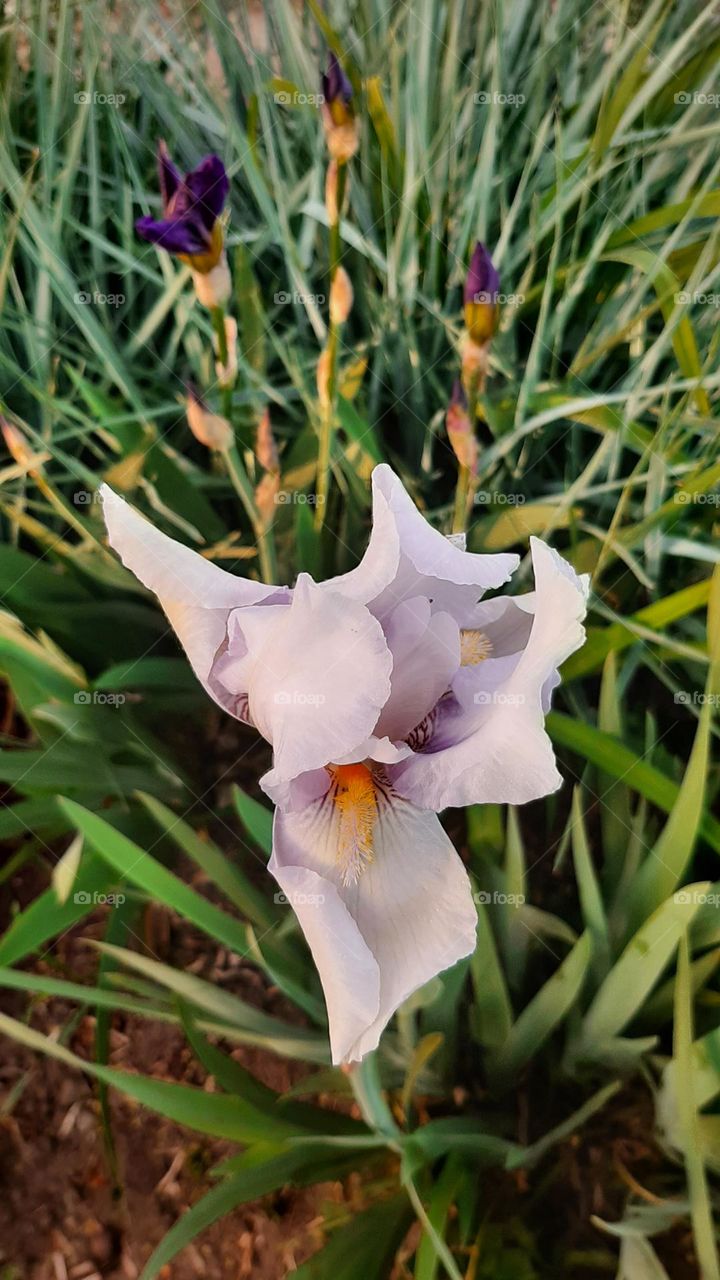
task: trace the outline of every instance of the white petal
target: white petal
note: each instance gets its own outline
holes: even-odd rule
[[[431,600],[437,610],[447,611],[462,625],[484,591],[501,585],[508,580],[519,562],[515,554],[480,555],[468,553],[431,526],[417,508],[399,479],[385,463],[373,470],[373,525],[369,544],[363,559],[354,571],[328,581],[326,586],[369,605],[377,616],[383,617],[404,600],[422,595]]]
[[[460,640],[458,624],[447,612],[432,613],[430,603],[422,597],[404,601],[390,614],[385,623],[386,639],[393,657],[390,698],[383,709],[377,731],[395,740],[403,740],[419,725],[450,686],[460,664]]]
[[[339,817],[331,792],[301,812],[276,814],[273,855],[268,869],[284,884],[290,868],[303,868],[334,888],[358,934],[339,926],[336,900],[333,896],[326,932],[318,920],[327,904],[322,904],[312,921],[313,937],[308,936],[327,998],[334,1059],[357,1060],[376,1047],[383,1029],[399,1005],[420,986],[474,950],[477,918],[468,877],[457,854],[435,814],[417,808],[389,792],[387,796],[378,793],[378,816],[374,837],[374,856],[355,882],[344,886],[338,857]],[[360,938],[379,970],[379,999],[374,1012],[370,1008],[367,972],[356,939]],[[360,967],[357,976],[348,961],[351,938]],[[338,994],[338,970],[347,986],[344,1005]],[[299,918],[305,931],[307,916]]]
[[[346,756],[372,733],[380,712],[389,695],[392,660],[381,627],[364,606],[322,589],[303,573],[298,580],[289,609],[274,609],[272,623],[262,629],[260,646],[249,650],[254,663],[248,678],[250,717],[274,748],[274,782],[288,780]]]
[[[251,605],[277,594],[278,599],[286,598],[288,593],[283,589],[234,576],[158,530],[104,484],[100,489],[110,544],[117,552],[125,565],[149,589],[155,593],[186,652],[195,673],[207,691],[224,709],[234,712],[234,699],[211,681],[210,674],[215,655],[224,638],[229,610],[239,606]]]
[[[474,667],[461,669],[453,683],[454,699],[441,704],[439,722],[428,750],[399,765],[394,773],[395,786],[413,801],[435,809],[477,803],[524,803],[555,791],[562,783],[544,721],[549,692],[557,681],[557,667],[585,641],[581,621],[585,615],[588,584],[587,577],[579,578],[559,555],[535,537],[531,541],[536,586],[534,597],[535,611],[527,645],[521,653],[487,660]]]
[[[412,749],[402,742],[394,743],[388,736],[378,737],[373,734],[346,755],[333,762],[339,765],[356,763],[371,760],[385,765],[396,764],[412,755]]]
[[[335,1066],[346,1059],[355,1041],[358,1028],[372,1024],[378,1012],[380,979],[378,966],[334,885],[327,879],[300,865],[281,866],[273,857],[269,867],[298,919],[311,951],[324,991],[328,1015],[332,1060]]]
[[[260,778],[260,785],[275,805],[287,812],[303,808],[324,794],[328,789],[330,775],[326,768],[322,767],[305,772],[289,780],[285,779],[273,768]],[[387,765],[394,765],[408,758],[413,754],[411,748],[404,743],[392,743],[388,737],[379,738],[372,734],[353,750],[333,761],[333,765],[344,765],[370,760]]]

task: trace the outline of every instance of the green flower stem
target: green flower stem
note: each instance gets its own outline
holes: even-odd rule
[[[225,313],[223,307],[217,306],[210,309],[211,320],[217,341],[217,358],[224,368],[228,366],[229,355],[225,325]],[[223,415],[232,423],[232,385],[222,386],[222,405]]]
[[[460,463],[456,487],[452,528],[452,533],[465,533],[467,525],[469,502],[472,490],[474,477],[467,466]],[[479,380],[475,378],[468,392],[468,417],[474,433],[476,427],[477,408],[479,389]]]
[[[339,327],[331,318],[329,323],[327,348],[328,354],[328,377],[327,402],[323,410],[318,456],[316,492],[315,529],[320,530],[323,526],[329,490],[330,465],[332,454],[333,434],[336,418],[335,409],[339,336]],[[329,236],[330,286],[331,290],[340,263],[341,255],[340,223],[346,185],[346,165],[341,163],[338,167],[336,196],[337,220],[330,225]]]
[[[277,582],[277,557],[272,527],[263,518],[256,503],[252,484],[236,446],[232,444],[227,449],[222,451],[229,477],[242,502],[253,529],[258,549],[262,578],[269,583]],[[225,325],[225,312],[221,306],[211,307],[211,319],[217,342],[217,358],[224,367],[228,366],[229,355]],[[222,387],[223,414],[232,425],[232,385]]]
[[[452,527],[452,533],[458,533],[465,532],[467,523],[469,492],[470,494],[470,468],[460,463],[455,493],[454,511]]]
[[[240,498],[253,528],[257,544],[262,577],[266,583],[277,583],[277,567],[276,552],[272,526],[268,526],[261,515],[255,502],[254,491],[246,470],[235,445],[231,444],[222,454],[229,476]]]

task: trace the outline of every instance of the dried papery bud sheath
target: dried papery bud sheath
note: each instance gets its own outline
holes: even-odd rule
[[[461,361],[462,383],[469,396],[483,390],[488,374],[489,362],[488,342],[480,344],[474,341],[470,335],[466,333],[461,348]]]
[[[331,156],[340,164],[344,164],[357,152],[359,141],[359,123],[354,111],[352,86],[339,61],[334,53],[330,51],[327,70],[322,77],[322,116],[328,149]]]
[[[277,496],[280,490],[280,477],[279,472],[267,472],[261,479],[255,489],[254,496],[257,509],[264,526],[269,526],[273,521],[276,513],[277,501]]]
[[[342,209],[338,204],[339,172],[340,166],[337,160],[331,159],[327,169],[325,188],[325,206],[330,226],[336,225],[342,215],[343,217],[348,207],[350,179],[349,171],[345,168],[342,193]]]
[[[213,345],[216,357],[215,368],[218,384],[222,389],[234,387],[238,372],[238,354],[237,339],[238,335],[237,322],[233,316],[225,315],[223,319],[227,360],[223,363],[218,350],[218,339],[216,334],[213,335]]]
[[[258,461],[266,472],[279,472],[279,458],[277,446],[274,436],[269,411],[266,406],[258,422],[256,434],[256,443],[255,452]]]
[[[349,277],[343,266],[338,266],[333,277],[330,292],[329,308],[331,324],[340,325],[345,323],[352,308],[354,295],[352,285]]]
[[[217,307],[224,307],[230,298],[232,291],[232,283],[226,256],[224,252],[216,265],[208,272],[192,270],[192,277],[196,296],[201,305],[209,309]]]
[[[188,424],[195,438],[206,447],[213,450],[222,451],[228,449],[233,442],[233,430],[228,420],[220,415],[213,413],[207,406],[198,392],[192,385],[187,385],[186,412]]]
[[[464,287],[464,317],[466,327],[473,341],[478,344],[488,342],[497,328],[498,313],[499,275],[485,246],[478,241],[472,256]]]
[[[327,347],[322,351],[318,360],[316,372],[316,377],[318,396],[320,404],[323,408],[327,408],[330,404],[331,400],[330,393],[330,385],[331,357],[329,349]]]
[[[459,463],[473,475],[477,473],[478,453],[478,445],[468,411],[467,397],[460,381],[456,380],[446,415],[446,427],[448,438]]]
[[[29,470],[35,457],[22,432],[0,414],[0,426],[7,450],[17,465],[25,470]]]

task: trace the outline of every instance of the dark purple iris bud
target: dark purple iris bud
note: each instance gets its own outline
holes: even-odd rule
[[[464,287],[464,310],[466,326],[473,341],[482,344],[491,338],[497,324],[500,281],[498,272],[487,249],[481,242],[477,242],[471,260]]]
[[[159,177],[164,216],[161,220],[146,216],[136,220],[135,229],[142,238],[189,262],[193,269],[204,274],[210,272],[217,264],[223,252],[223,235],[219,220],[229,191],[229,183],[224,164],[217,155],[207,155],[183,178],[171,160],[165,144],[161,142],[158,149]]]
[[[464,291],[464,304],[479,303],[496,303],[500,285],[499,275],[490,255],[483,243],[477,242],[470,264],[466,279]]]
[[[339,61],[332,50],[329,54],[327,72],[322,75],[322,90],[326,103],[330,106],[339,101],[346,109],[351,101],[353,94],[352,86]]]

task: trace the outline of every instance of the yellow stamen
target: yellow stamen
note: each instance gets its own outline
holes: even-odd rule
[[[464,628],[461,632],[461,666],[472,666],[477,665],[491,656],[493,651],[492,643],[482,631]]]
[[[332,766],[330,770],[336,785],[333,801],[339,812],[339,832],[337,856],[344,885],[356,883],[365,866],[373,860],[373,838],[378,809],[376,793],[371,771],[366,765],[358,763],[348,765]]]

